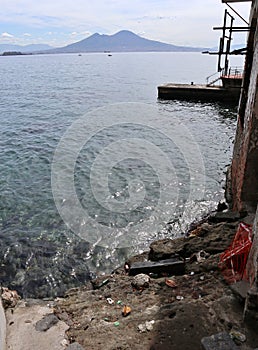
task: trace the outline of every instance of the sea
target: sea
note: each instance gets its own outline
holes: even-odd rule
[[[192,223],[215,209],[224,196],[225,174],[231,158],[237,119],[237,107],[211,103],[158,100],[157,95],[157,86],[164,83],[206,83],[206,77],[216,72],[216,57],[197,53],[93,53],[0,57],[0,242],[0,284],[16,290],[24,297],[43,298],[63,295],[67,289],[82,285],[89,279],[112,271],[124,263],[129,256],[148,250],[150,243],[156,239],[180,237],[186,233]],[[243,58],[233,57],[231,66],[243,66]]]

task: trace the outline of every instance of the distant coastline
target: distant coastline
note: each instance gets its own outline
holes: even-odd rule
[[[31,55],[31,53],[25,53],[18,51],[8,51],[4,52],[0,55],[3,56],[14,56],[27,55]]]
[[[112,35],[108,35],[96,33],[82,40],[60,48],[55,48],[42,44],[37,44],[24,46],[14,45],[0,44],[0,53],[9,52],[19,52],[23,54],[27,53],[36,54],[66,53],[102,52],[200,52],[211,49],[206,47],[201,47],[179,46],[165,43],[144,38],[128,30],[122,30]]]

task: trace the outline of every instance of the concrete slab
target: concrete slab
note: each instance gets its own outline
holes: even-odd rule
[[[68,344],[67,337],[65,333],[69,327],[67,324],[60,320],[45,331],[38,331],[35,327],[38,322],[43,319],[45,315],[53,314],[53,308],[48,306],[47,303],[45,305],[41,303],[35,303],[27,305],[25,301],[21,301],[14,309],[8,309],[6,313],[7,325],[7,350],[44,350],[48,349],[55,350],[64,350]]]

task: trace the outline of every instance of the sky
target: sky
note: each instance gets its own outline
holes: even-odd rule
[[[0,0],[0,44],[6,43],[23,45],[39,43],[48,44],[55,47],[60,47],[83,39],[97,32],[110,35],[122,30],[129,30],[145,38],[177,45],[207,47],[217,46],[221,32],[211,29],[215,26],[221,26],[223,22],[224,9],[228,7],[219,0],[96,0]],[[248,21],[251,1],[247,3],[234,3],[230,4]],[[236,34],[234,38],[234,44],[245,43],[246,34]],[[235,25],[246,26],[235,14]]]

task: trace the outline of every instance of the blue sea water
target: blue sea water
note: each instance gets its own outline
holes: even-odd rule
[[[110,271],[124,261],[128,255],[137,253],[147,248],[153,239],[180,236],[194,219],[215,208],[217,202],[222,199],[226,168],[230,161],[236,124],[236,108],[210,103],[175,101],[161,101],[157,99],[157,85],[168,82],[189,83],[205,83],[205,78],[216,70],[216,58],[195,53],[115,53],[111,56],[100,54],[41,55],[29,56],[0,57],[0,158],[0,275],[1,283],[17,290],[25,296],[42,297],[62,294],[66,289],[83,283],[94,274]],[[72,176],[68,178],[69,160],[73,166]],[[242,65],[241,59],[236,56],[234,65]],[[85,213],[90,220],[83,218]]]

